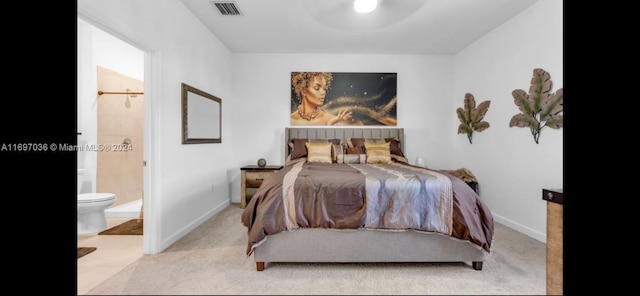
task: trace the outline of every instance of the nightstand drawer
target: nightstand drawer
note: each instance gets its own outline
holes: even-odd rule
[[[247,203],[251,200],[252,196],[255,194],[264,181],[272,175],[280,170],[284,166],[279,166],[275,165],[265,166],[261,167],[253,165],[249,165],[241,168],[241,207],[245,208]]]
[[[547,234],[546,243],[547,247],[546,254],[546,261],[547,273],[546,277],[547,287],[547,295],[563,295],[563,204],[563,189],[543,189],[543,194],[542,199],[547,201]]]
[[[245,174],[245,186],[248,188],[259,188],[263,181],[267,178],[272,175],[274,171],[246,171]]]

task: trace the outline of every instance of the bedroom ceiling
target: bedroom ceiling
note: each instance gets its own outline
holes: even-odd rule
[[[378,8],[369,14],[358,14],[353,9],[353,0],[181,0],[232,53],[298,53],[333,54],[337,53],[376,54],[455,54],[539,0],[378,0]],[[218,7],[235,9],[239,12],[223,15]]]

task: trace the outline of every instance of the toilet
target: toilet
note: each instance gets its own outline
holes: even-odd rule
[[[77,233],[82,234],[98,232],[107,229],[107,223],[105,210],[115,203],[116,199],[115,194],[109,193],[80,193],[83,181],[84,169],[78,169],[77,174]]]

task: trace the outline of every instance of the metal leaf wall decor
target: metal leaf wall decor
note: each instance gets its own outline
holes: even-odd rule
[[[563,127],[563,88],[558,89],[555,93],[551,93],[552,84],[549,73],[542,69],[538,68],[533,70],[533,75],[528,93],[521,89],[517,89],[512,92],[515,105],[520,109],[521,113],[514,115],[509,122],[509,127],[528,127],[532,133],[535,143],[538,144],[541,130],[546,127],[554,129],[558,129]]]
[[[474,96],[466,92],[464,100],[464,108],[457,108],[456,112],[461,123],[458,127],[458,134],[467,134],[468,140],[472,145],[472,138],[474,131],[480,132],[490,127],[490,124],[486,121],[482,121],[490,105],[490,101],[485,101],[481,103],[476,107]]]

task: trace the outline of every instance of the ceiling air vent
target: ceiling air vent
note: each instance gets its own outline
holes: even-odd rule
[[[210,3],[216,7],[222,16],[236,16],[243,15],[240,11],[237,5],[234,1],[210,1]]]

